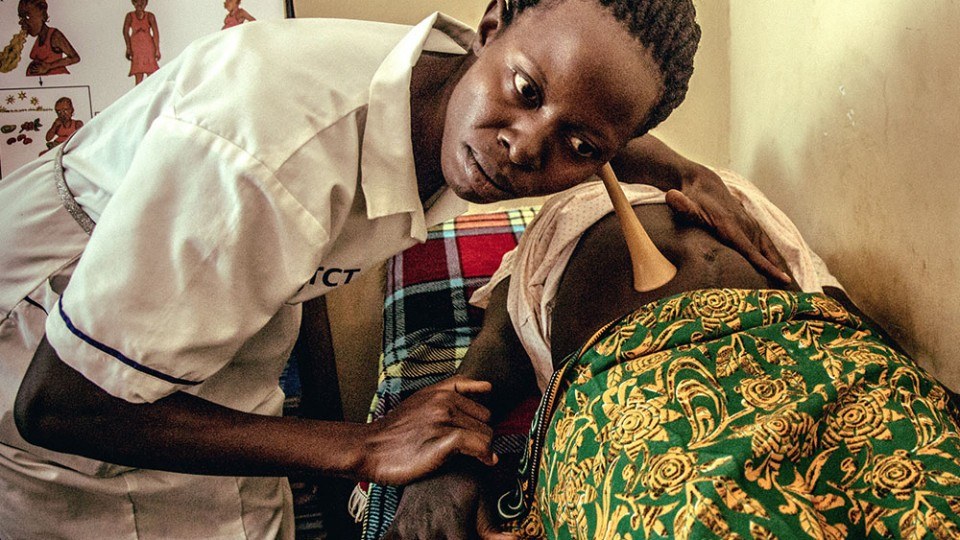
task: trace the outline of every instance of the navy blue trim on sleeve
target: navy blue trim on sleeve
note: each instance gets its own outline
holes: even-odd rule
[[[75,327],[68,315],[65,312],[63,308],[63,296],[58,303],[59,313],[67,327],[72,333],[85,342],[97,349],[119,360],[130,367],[164,381],[173,384],[194,386],[201,384],[202,381],[191,381],[174,377],[143,365],[127,357],[120,352],[91,338]]]

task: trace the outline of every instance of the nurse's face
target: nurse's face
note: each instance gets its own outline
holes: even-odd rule
[[[440,162],[445,180],[461,198],[478,203],[554,193],[582,182],[612,158],[645,120],[661,93],[661,75],[651,56],[621,23],[591,0],[567,0],[527,9],[506,28],[482,22],[475,52],[478,57],[452,91],[445,118]]]

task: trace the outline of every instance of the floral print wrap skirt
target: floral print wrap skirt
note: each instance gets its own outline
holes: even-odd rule
[[[535,418],[516,490],[501,497],[500,512],[523,537],[606,539],[683,538],[960,538],[960,445],[956,407],[949,392],[910,359],[883,341],[879,332],[826,295],[768,290],[711,289],[684,293],[652,303],[602,329],[554,375]]]

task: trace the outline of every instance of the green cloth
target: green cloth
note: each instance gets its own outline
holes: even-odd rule
[[[680,294],[648,305],[601,330],[555,376],[538,411],[518,490],[501,498],[501,511],[526,537],[609,539],[673,538],[960,538],[960,443],[956,411],[943,387],[912,361],[882,341],[876,330],[826,295],[767,290],[711,289]]]

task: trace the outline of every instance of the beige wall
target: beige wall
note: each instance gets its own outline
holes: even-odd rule
[[[297,17],[322,17],[373,20],[403,24],[415,24],[434,11],[440,11],[472,26],[476,26],[484,12],[487,0],[360,0],[354,1],[332,0],[295,0],[295,13]]]
[[[728,0],[693,0],[697,10],[697,19],[702,31],[701,43],[695,58],[695,68],[686,100],[669,118],[654,131],[655,135],[691,159],[717,166],[729,165],[730,97],[730,63],[729,52],[730,30],[729,4]]]
[[[960,237],[960,3],[950,0],[825,1],[821,0],[737,0],[730,3],[731,124],[730,141],[732,167],[756,182],[794,221],[867,313],[886,326],[907,349],[955,389],[960,387]]]

